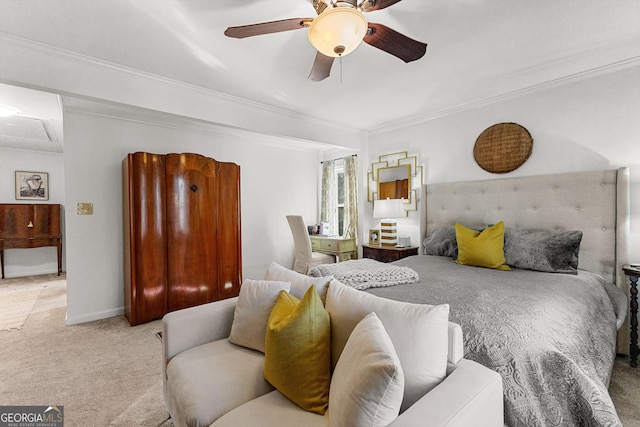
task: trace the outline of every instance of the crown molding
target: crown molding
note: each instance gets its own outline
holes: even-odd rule
[[[21,53],[21,58],[26,58],[33,62],[39,58],[50,59],[56,65],[55,69],[68,69],[91,70],[113,79],[129,79],[133,86],[141,82],[148,87],[158,88],[163,93],[179,93],[184,96],[182,104],[202,106],[203,116],[196,117],[187,111],[183,112],[177,107],[171,111],[138,104],[134,106],[176,115],[240,130],[244,128],[238,123],[227,123],[206,117],[206,110],[214,106],[224,106],[223,111],[243,111],[243,117],[277,117],[281,123],[298,123],[298,129],[290,134],[277,135],[269,129],[263,131],[267,136],[318,143],[324,146],[336,146],[329,141],[346,141],[346,145],[359,146],[366,137],[365,130],[331,122],[294,111],[227,94],[210,89],[129,67],[10,34],[0,31],[0,60],[9,51]],[[34,89],[53,92],[66,96],[98,100],[125,105],[130,105],[117,99],[105,99],[92,93],[84,93],[83,89],[76,90],[67,82],[66,89],[59,81],[52,85],[37,82],[12,79],[7,80],[5,76],[0,75],[0,80],[10,84],[26,85]],[[262,133],[260,129],[247,128],[246,130],[254,135]],[[317,141],[303,134],[320,136]]]
[[[481,87],[499,87],[491,93],[472,95],[466,98],[459,96],[457,102],[439,107],[435,107],[432,111],[381,124],[367,129],[354,128],[324,120],[290,110],[231,95],[107,61],[6,33],[0,31],[0,50],[16,49],[37,57],[42,56],[77,66],[82,69],[109,70],[121,76],[132,78],[132,82],[145,81],[160,87],[171,88],[186,93],[187,99],[197,99],[246,111],[250,111],[258,117],[265,114],[278,117],[288,123],[303,123],[327,130],[332,136],[314,139],[290,135],[279,135],[270,130],[250,129],[231,123],[218,122],[189,114],[182,115],[193,120],[216,125],[218,130],[245,132],[254,136],[263,134],[268,139],[282,138],[291,141],[299,141],[329,148],[359,148],[372,135],[388,132],[468,110],[489,105],[535,92],[635,66],[640,65],[640,56],[629,56],[629,52],[637,53],[635,46],[636,39],[632,37],[604,42],[587,50],[533,66],[516,70],[509,75],[481,83]],[[601,64],[581,71],[567,73],[551,78],[555,70],[574,68],[569,65],[588,60],[599,60]],[[89,95],[53,87],[44,87],[31,84],[34,89],[46,90],[76,97],[96,98]],[[530,75],[542,76],[539,81],[524,85],[518,83]],[[180,116],[178,111],[159,111]],[[612,57],[626,57],[626,59],[612,61]],[[327,142],[340,140],[338,144]],[[346,136],[335,139],[335,135]],[[113,100],[106,101],[118,103]],[[142,108],[146,106],[135,105]]]
[[[286,147],[300,151],[321,151],[336,148],[336,146],[300,138],[296,138],[272,134],[261,133],[237,127],[189,117],[175,115],[125,104],[117,104],[100,100],[93,100],[70,96],[64,96],[62,101],[64,106],[64,111],[104,118],[175,130],[186,131],[194,131],[245,138],[258,141],[275,146]]]
[[[497,87],[493,94],[478,95],[474,98],[462,99],[453,105],[436,108],[431,112],[419,114],[393,121],[387,122],[369,129],[369,135],[374,135],[415,125],[472,109],[482,107],[556,87],[614,72],[640,65],[640,57],[637,53],[637,38],[628,37],[599,45],[577,53],[530,67],[519,69],[509,75],[484,82],[478,86],[489,87]],[[569,72],[556,77],[545,77],[553,75],[555,70],[566,70],[570,65],[595,58],[600,60],[600,64],[579,71]],[[542,76],[538,81],[522,86],[517,83],[526,76]],[[601,52],[611,52],[608,56]]]

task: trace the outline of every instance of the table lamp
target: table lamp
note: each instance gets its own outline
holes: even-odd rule
[[[403,206],[404,199],[391,199],[387,198],[382,200],[374,200],[373,218],[381,219],[380,232],[380,242],[382,246],[396,246],[398,241],[397,230],[397,222],[395,218],[403,217],[406,215]]]

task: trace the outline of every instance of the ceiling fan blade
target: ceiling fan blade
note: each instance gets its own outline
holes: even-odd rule
[[[364,0],[359,6],[363,11],[368,12],[376,10],[380,10],[393,5],[397,3],[402,0]]]
[[[334,57],[330,57],[323,54],[318,51],[312,68],[312,69],[309,75],[308,79],[317,82],[329,77],[333,62],[334,62]]]
[[[363,39],[366,43],[384,51],[401,59],[407,63],[421,58],[426,52],[427,44],[412,39],[390,28],[383,25],[369,22],[369,30]]]
[[[299,29],[309,25],[314,20],[311,18],[292,18],[290,19],[280,20],[242,26],[230,27],[225,30],[224,34],[229,37],[238,38],[242,38],[266,34],[274,33]]]

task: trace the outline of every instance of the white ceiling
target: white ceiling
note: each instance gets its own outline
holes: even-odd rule
[[[307,40],[306,29],[242,39],[227,38],[222,34],[227,27],[297,17],[312,17],[316,14],[308,0],[55,0],[0,0],[0,32],[132,69],[352,127],[369,131],[427,118],[509,94],[631,63],[637,64],[640,57],[640,0],[404,0],[386,9],[365,14],[369,21],[384,24],[410,37],[428,43],[427,53],[421,60],[407,64],[388,54],[363,43],[355,52],[343,58],[342,69],[336,60],[330,78],[318,83],[307,80],[316,52]]]
[[[6,146],[16,148],[40,149],[46,151],[61,151],[63,139],[62,105],[59,95],[4,84],[0,84],[0,104],[13,106],[19,110],[18,115],[6,118],[0,117],[0,146]]]

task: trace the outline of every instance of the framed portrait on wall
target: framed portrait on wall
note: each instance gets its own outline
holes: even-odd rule
[[[16,200],[40,200],[45,201],[49,200],[49,190],[48,173],[44,172],[15,171],[15,196]]]
[[[369,232],[369,245],[375,246],[380,245],[380,230],[378,229],[370,229]]]

